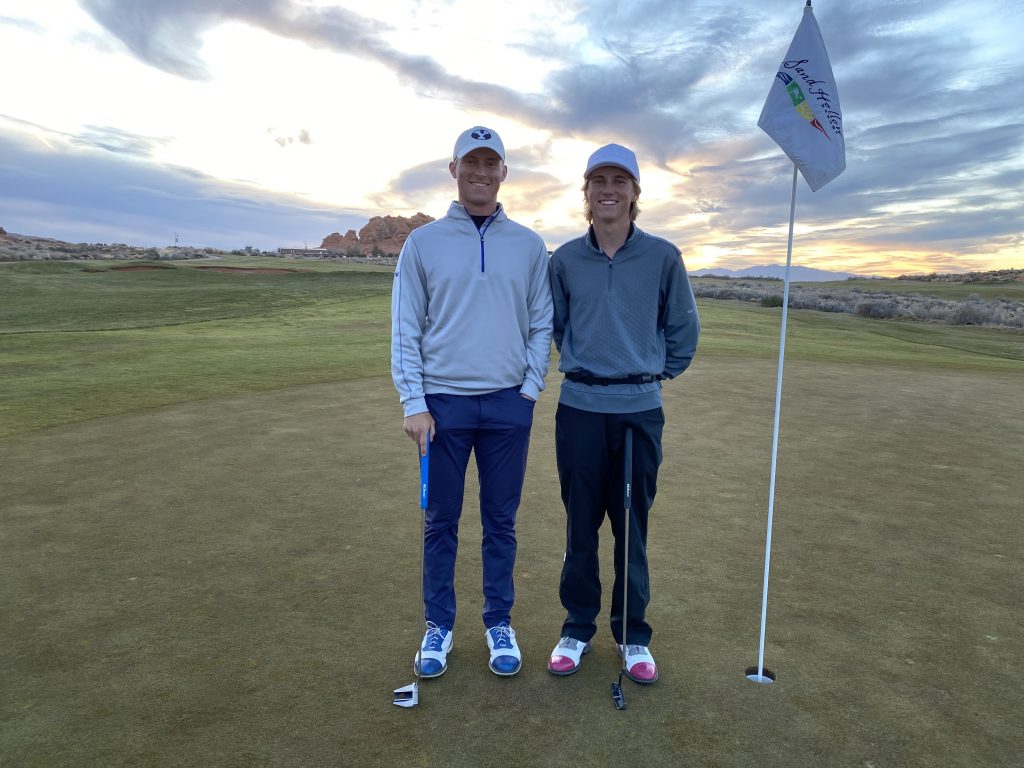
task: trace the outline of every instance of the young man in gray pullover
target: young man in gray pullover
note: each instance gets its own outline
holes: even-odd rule
[[[560,353],[559,370],[564,373],[556,416],[556,456],[562,498],[567,514],[567,541],[559,595],[567,615],[547,668],[552,674],[565,676],[576,672],[595,632],[601,597],[598,563],[598,532],[607,513],[615,539],[613,584],[610,612],[611,630],[629,677],[639,683],[655,683],[659,672],[649,649],[652,631],[644,616],[650,596],[646,547],[649,512],[655,496],[664,421],[660,382],[676,377],[688,367],[695,353],[700,327],[690,283],[678,249],[670,243],[641,231],[634,223],[638,212],[639,168],[634,152],[611,143],[592,153],[584,177],[585,213],[590,226],[586,234],[562,245],[551,257],[551,278],[554,308],[554,339]],[[624,437],[627,427],[633,430],[632,499],[629,522],[626,634],[623,638],[623,538]]]
[[[546,245],[536,233],[508,219],[496,196],[507,174],[504,145],[495,131],[477,125],[458,136],[449,170],[457,183],[458,200],[452,202],[445,217],[412,231],[404,245],[396,268],[392,300],[392,376],[404,410],[404,430],[424,455],[429,448],[429,497],[425,517],[423,596],[427,628],[413,665],[422,677],[437,677],[446,671],[456,615],[454,573],[466,472],[471,451],[475,456],[479,478],[482,528],[483,614],[490,669],[497,675],[510,676],[520,671],[521,657],[510,615],[514,600],[513,570],[516,556],[515,520],[524,480],[534,404],[544,386],[550,353],[552,310]]]

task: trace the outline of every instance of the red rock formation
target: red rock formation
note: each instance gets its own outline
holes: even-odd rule
[[[357,233],[350,229],[343,238],[337,231],[325,237],[320,247],[330,251],[349,253],[356,249],[365,256],[375,253],[386,255],[397,255],[409,234],[413,229],[433,221],[432,217],[422,213],[418,213],[411,217],[394,216],[374,217]]]
[[[343,252],[348,252],[350,248],[354,247],[361,250],[358,238],[355,230],[348,230],[344,237],[336,232],[326,236],[319,247],[330,251]]]

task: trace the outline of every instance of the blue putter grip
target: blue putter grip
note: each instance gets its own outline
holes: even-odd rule
[[[420,457],[420,508],[426,511],[428,503],[429,475],[429,443],[428,441],[426,453]]]

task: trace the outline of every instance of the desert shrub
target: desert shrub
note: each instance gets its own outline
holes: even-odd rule
[[[693,281],[693,289],[696,296],[726,300],[735,300],[759,302],[765,294],[764,290],[746,283],[719,285],[707,283],[703,281]]]
[[[1000,323],[1009,327],[1020,328],[1024,328],[1024,303],[1012,301],[1004,299],[1000,299],[996,301],[997,307],[997,317],[1001,319]]]
[[[791,285],[789,303],[790,308],[830,312],[853,313],[863,317],[878,319],[901,319],[952,324],[983,325],[1020,329],[1024,328],[1024,302],[1002,298],[987,301],[974,294],[962,300],[947,300],[914,294],[900,294],[887,291],[868,291],[855,287],[847,290]],[[697,279],[692,282],[694,293],[697,297],[755,302],[767,307],[782,307],[782,297],[769,287],[745,281],[723,281],[712,283]]]
[[[810,309],[818,311],[837,313],[850,313],[852,308],[849,301],[832,296],[823,296],[819,297],[809,296],[799,296],[799,305],[795,300],[791,300],[790,304],[795,308]]]
[[[961,325],[984,325],[987,321],[991,320],[991,314],[984,305],[969,301],[958,302],[958,303],[951,313],[951,323]]]
[[[868,300],[858,302],[854,310],[856,315],[877,319],[884,319],[896,317],[898,306],[895,301],[887,299],[881,300]]]

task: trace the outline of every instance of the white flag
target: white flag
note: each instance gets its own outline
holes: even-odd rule
[[[774,139],[796,165],[813,191],[817,191],[845,169],[845,143],[839,97],[828,57],[820,31],[808,1],[803,17],[785,57],[779,68],[758,121],[758,126]]]

